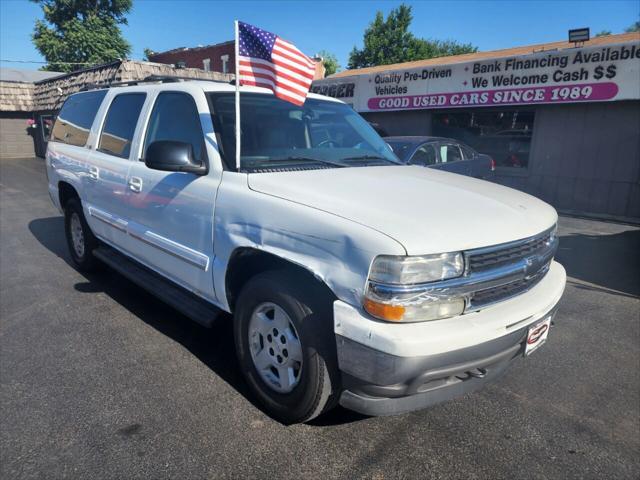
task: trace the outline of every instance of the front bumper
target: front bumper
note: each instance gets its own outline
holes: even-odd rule
[[[339,401],[344,407],[369,415],[391,415],[427,407],[481,388],[484,384],[497,378],[506,370],[510,362],[523,354],[528,327],[553,315],[564,289],[566,277],[563,267],[554,261],[545,278],[528,292],[480,311],[445,320],[410,324],[391,324],[374,320],[361,313],[355,314],[353,308],[339,302],[334,305],[334,317],[339,367],[342,372],[344,389]]]

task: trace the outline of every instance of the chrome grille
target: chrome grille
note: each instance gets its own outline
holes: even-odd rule
[[[528,290],[537,284],[547,272],[556,250],[558,243],[554,233],[554,228],[533,237],[505,244],[473,250],[466,252],[467,270],[467,275],[474,276],[491,276],[498,280],[498,284],[484,289],[480,288],[468,296],[466,311],[472,311],[515,296]],[[512,274],[518,272],[515,276],[505,277],[503,282],[499,282],[502,271],[508,271]]]
[[[549,268],[550,262],[533,276],[492,288],[475,292],[469,300],[467,306],[467,310],[474,310],[515,296],[528,290],[540,282]]]
[[[508,244],[502,247],[498,246],[469,252],[467,257],[469,273],[491,269],[514,262],[542,251],[549,246],[549,241],[552,231],[548,231],[539,236]]]

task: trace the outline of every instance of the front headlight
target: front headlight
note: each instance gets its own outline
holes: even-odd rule
[[[461,252],[432,255],[416,256],[394,256],[382,255],[375,258],[370,273],[370,280],[375,282],[396,285],[404,285],[424,283],[458,277],[464,273],[464,260]]]
[[[464,272],[464,256],[459,252],[432,255],[418,256],[378,256],[373,262],[365,294],[364,309],[373,316],[382,320],[398,322],[415,322],[447,318],[463,313],[465,306],[465,298],[449,295],[446,289],[421,289],[420,284],[440,281],[461,276]],[[431,287],[438,284],[430,283]]]

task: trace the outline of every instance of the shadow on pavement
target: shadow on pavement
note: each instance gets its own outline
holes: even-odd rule
[[[568,276],[606,289],[613,290],[621,294],[634,297],[640,297],[640,229],[634,229],[614,234],[599,234],[595,235],[579,234],[572,234],[560,237],[560,247],[556,256],[557,260],[565,267]],[[595,288],[585,285],[575,285],[579,288],[590,289]]]
[[[242,376],[236,360],[231,317],[226,314],[217,320],[213,328],[207,329],[197,324],[165,304],[155,297],[120,275],[106,269],[96,273],[81,273],[88,281],[75,284],[74,288],[81,293],[94,293],[103,292],[150,326],[182,345],[256,407],[263,411],[262,407],[255,402]],[[29,223],[29,230],[43,246],[72,266],[64,234],[64,217],[50,217],[34,220]],[[339,407],[315,420],[309,424],[318,427],[356,422],[366,417]]]

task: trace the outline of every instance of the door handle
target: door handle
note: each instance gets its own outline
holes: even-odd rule
[[[136,193],[140,193],[142,191],[142,187],[143,183],[141,178],[137,177],[131,177],[128,181],[128,183],[130,190]]]
[[[99,171],[98,167],[92,166],[90,166],[89,169],[89,177],[93,180],[98,180],[99,178]]]

